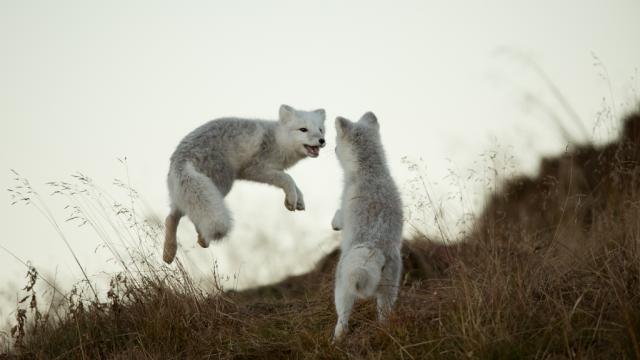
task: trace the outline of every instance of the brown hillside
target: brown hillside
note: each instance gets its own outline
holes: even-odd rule
[[[163,359],[203,358],[265,359],[284,358],[529,359],[617,359],[640,358],[640,145],[640,110],[626,118],[620,139],[604,146],[580,145],[559,156],[544,159],[536,177],[519,177],[505,182],[497,193],[491,194],[468,239],[451,247],[419,239],[408,241],[403,249],[405,273],[396,309],[386,325],[376,322],[373,301],[356,303],[349,336],[341,343],[332,344],[330,340],[336,318],[333,306],[333,274],[338,252],[331,253],[310,273],[289,278],[274,285],[244,291],[207,294],[196,288],[185,273],[172,268],[147,266],[138,278],[115,277],[106,304],[76,292],[70,295],[68,307],[41,314],[31,311],[19,312],[33,321],[15,327],[15,355],[26,358],[140,358]]]

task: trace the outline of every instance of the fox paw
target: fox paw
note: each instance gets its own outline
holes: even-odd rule
[[[342,223],[341,210],[337,210],[331,223],[332,227],[332,228],[334,231],[338,231],[342,230],[343,226]]]
[[[202,248],[208,248],[209,246],[209,241],[207,241],[198,231],[197,242]]]
[[[212,223],[206,224],[206,226],[196,226],[197,238],[197,242],[201,247],[205,248],[209,247],[211,240],[219,240],[223,238],[228,234],[231,229],[232,225],[232,220],[228,217],[220,217],[215,219]],[[201,231],[202,228],[206,229],[205,231]]]
[[[346,327],[341,324],[337,324],[334,330],[334,334],[332,339],[332,343],[334,344],[342,340],[343,336],[348,332],[348,328]]]
[[[287,196],[285,199],[285,207],[290,211],[295,211],[298,205],[298,200],[297,196],[290,196],[292,197]]]
[[[298,200],[296,203],[296,210],[302,211],[305,210],[305,204],[303,198],[301,194],[298,194]]]
[[[164,244],[163,257],[163,261],[168,264],[172,263],[176,255],[177,249],[177,244],[174,240],[174,242],[166,242],[166,240]]]
[[[210,244],[210,241],[198,234],[197,243],[203,248],[208,248]],[[227,234],[220,232],[215,232],[213,236],[213,240],[219,240],[223,238]]]

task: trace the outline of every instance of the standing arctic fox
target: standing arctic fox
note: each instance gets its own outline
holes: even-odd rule
[[[338,318],[333,337],[338,340],[348,330],[348,322],[355,298],[368,298],[376,294],[378,320],[384,320],[392,308],[397,296],[402,268],[401,253],[403,217],[400,195],[387,167],[383,148],[381,144],[378,121],[373,113],[367,112],[355,123],[341,117],[336,118],[336,154],[344,173],[344,186],[340,208],[336,212],[332,222],[333,230],[342,230],[341,253],[336,271],[335,292],[335,302]]]
[[[292,177],[283,171],[306,157],[317,157],[321,147],[325,147],[324,130],[325,112],[322,108],[314,111],[302,111],[283,104],[279,110],[279,121],[273,121],[225,118],[210,121],[191,132],[181,141],[171,157],[168,184],[170,200],[170,212],[165,222],[166,227],[163,260],[170,264],[177,252],[176,230],[181,217],[186,214],[194,224],[198,235],[198,243],[203,247],[208,247],[211,241],[223,238],[231,229],[232,219],[223,199],[231,189],[234,180],[241,179],[270,184],[281,188],[285,194],[285,207],[291,211],[305,209],[303,196]]]

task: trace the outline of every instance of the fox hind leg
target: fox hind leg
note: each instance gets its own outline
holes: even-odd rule
[[[377,315],[379,321],[385,321],[394,306],[399,290],[402,267],[401,256],[398,250],[398,252],[388,258],[383,269],[380,283],[376,293],[377,303]]]
[[[165,220],[165,238],[163,250],[163,259],[166,263],[170,264],[174,260],[177,250],[177,241],[176,237],[177,229],[179,222],[183,215],[183,213],[173,206],[170,213]]]
[[[179,185],[175,187],[175,197],[179,199],[180,206],[196,227],[198,235],[197,241],[199,245],[206,248],[212,240],[218,240],[227,235],[231,228],[232,222],[230,214],[224,203],[224,196],[228,191],[230,187],[231,181],[225,187],[224,182],[218,184],[211,178],[196,170],[191,163],[186,163],[179,177]]]
[[[335,294],[335,304],[337,315],[337,322],[335,327],[333,340],[334,342],[340,340],[348,331],[348,323],[356,297],[356,296],[349,291],[347,285],[341,275],[336,276]]]

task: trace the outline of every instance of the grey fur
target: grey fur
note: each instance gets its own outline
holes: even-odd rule
[[[231,217],[222,199],[230,192],[235,180],[248,180],[270,184],[281,188],[285,193],[285,207],[292,211],[305,209],[303,196],[292,178],[284,171],[308,156],[318,157],[319,148],[324,146],[324,128],[325,112],[321,109],[309,112],[297,110],[287,105],[281,105],[279,113],[279,121],[274,121],[228,118],[213,120],[195,129],[182,140],[171,157],[168,179],[169,193],[171,201],[171,211],[166,221],[166,230],[163,259],[168,263],[172,262],[177,249],[176,232],[179,220],[183,215],[187,215],[195,225],[198,233],[198,243],[206,248],[212,240],[225,237],[231,227]]]
[[[377,299],[378,318],[383,321],[392,308],[397,296],[402,268],[401,254],[403,218],[401,198],[388,169],[380,137],[378,121],[374,114],[369,112],[363,115],[359,121],[355,123],[339,116],[336,120],[336,153],[344,172],[344,188],[342,196],[341,208],[337,210],[332,222],[332,227],[336,230],[342,230],[341,253],[336,272],[335,301],[338,318],[334,334],[336,340],[348,330],[348,321],[354,301],[358,297],[364,298],[375,294]]]

